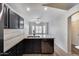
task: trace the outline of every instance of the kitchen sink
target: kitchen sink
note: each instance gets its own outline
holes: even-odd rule
[[[40,38],[40,36],[28,36],[28,38]]]

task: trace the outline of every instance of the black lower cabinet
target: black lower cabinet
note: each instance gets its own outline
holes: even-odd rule
[[[20,56],[24,54],[24,41],[21,41],[17,46],[17,56]]]
[[[25,50],[24,54],[33,52],[32,49],[32,40],[25,40],[24,45],[25,43]]]
[[[25,39],[25,44],[24,42],[25,46],[25,54],[32,54],[37,53],[41,53],[40,49],[41,51],[41,44],[40,40],[30,39]]]
[[[24,40],[22,41],[16,45],[17,55],[18,56],[20,56],[24,54]]]
[[[33,52],[31,53],[41,53],[41,41],[39,39],[37,40],[38,39],[32,41],[32,50]]]
[[[17,49],[15,45],[14,47],[13,47],[6,52],[5,51],[5,56],[16,56],[17,54]]]
[[[0,56],[2,56],[3,48],[3,39],[0,39]]]
[[[6,56],[22,56],[24,54],[53,54],[54,52],[54,39],[24,39],[24,40],[20,42],[13,47],[11,48],[2,55]]]
[[[41,40],[41,53],[44,54],[53,54],[54,52],[54,40],[52,39],[43,39],[45,40]]]
[[[25,54],[53,54],[54,52],[54,39],[53,38],[47,39],[43,38],[45,39],[25,39],[24,43],[25,42],[24,44],[26,45],[24,45],[25,49],[24,55]]]

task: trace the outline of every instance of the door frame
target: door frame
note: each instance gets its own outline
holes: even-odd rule
[[[68,41],[67,47],[68,45],[68,53],[71,54],[72,54],[71,50],[72,46],[71,48],[72,40],[72,36],[71,32],[72,34],[71,25],[71,16],[72,16],[77,13],[79,12],[79,11],[74,12],[72,15],[71,14],[68,18],[68,39],[67,43]]]

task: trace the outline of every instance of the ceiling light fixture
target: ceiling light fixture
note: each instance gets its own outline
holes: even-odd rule
[[[40,20],[42,19],[38,18],[37,17],[36,24],[38,24],[42,21]]]
[[[27,11],[30,11],[30,8],[28,6]]]

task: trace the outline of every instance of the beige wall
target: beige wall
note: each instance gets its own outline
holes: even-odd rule
[[[72,39],[71,38],[73,37],[69,37],[72,35],[68,33],[70,32],[68,31],[70,31],[68,27],[69,27],[69,25],[67,21],[67,29],[66,27],[67,32],[67,36],[66,43],[67,41],[66,45],[67,45],[65,50],[68,52],[71,52],[71,43]],[[68,19],[71,15],[79,11],[79,4],[75,6],[68,10],[67,14],[63,17],[66,17],[63,19],[67,19],[65,20],[70,21],[69,23],[71,23],[71,22],[70,19]]]
[[[71,21],[72,31],[72,44],[77,45],[79,44],[79,13],[77,13],[71,17]]]

